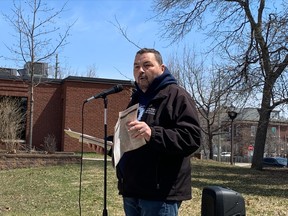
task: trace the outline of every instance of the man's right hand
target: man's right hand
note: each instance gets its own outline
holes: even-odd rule
[[[104,152],[105,152],[103,147],[96,145],[92,144],[88,144],[89,148],[90,148],[94,151],[99,154],[104,154]]]

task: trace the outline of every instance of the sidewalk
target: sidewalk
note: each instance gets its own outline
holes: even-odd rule
[[[250,168],[251,167],[251,163],[235,163],[235,166],[244,167],[249,167]]]

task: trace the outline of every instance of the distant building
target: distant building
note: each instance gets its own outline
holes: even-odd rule
[[[258,126],[259,117],[258,108],[244,108],[240,110],[237,110],[238,114],[236,118],[233,123],[234,137],[233,141],[234,147],[234,152],[236,156],[245,157],[254,155],[253,153],[255,142],[256,131]],[[288,120],[280,116],[280,111],[272,111],[268,129],[266,139],[265,151],[265,155],[273,156],[277,156],[284,155],[288,153]],[[227,152],[231,151],[230,145],[231,141],[231,124],[229,124],[231,121],[226,113],[222,115],[221,124],[224,125],[221,132],[221,147],[222,151]]]

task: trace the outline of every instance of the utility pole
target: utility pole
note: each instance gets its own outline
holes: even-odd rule
[[[58,58],[58,54],[56,54],[56,59],[55,68],[55,72],[54,79],[57,79],[58,75],[58,64],[59,66]]]

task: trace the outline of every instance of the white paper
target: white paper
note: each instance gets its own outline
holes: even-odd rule
[[[104,149],[105,142],[104,144],[104,139],[102,139],[85,134],[83,134],[83,142],[89,144],[97,145],[103,147]],[[75,138],[79,140],[79,142],[82,142],[82,133],[76,132],[69,129],[64,129],[65,133],[69,135],[70,137]],[[107,146],[112,146],[113,144],[113,142],[109,141],[107,141]]]
[[[139,104],[136,104],[121,112],[119,112],[119,117],[117,122],[115,126],[113,151],[114,159],[114,166],[116,166],[124,153],[129,151],[134,150],[146,144],[146,142],[144,138],[140,139],[131,137],[130,133],[129,133],[126,125],[128,122],[137,120],[137,116]]]

